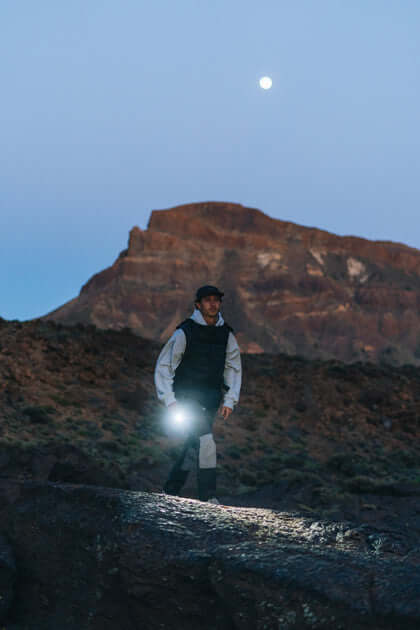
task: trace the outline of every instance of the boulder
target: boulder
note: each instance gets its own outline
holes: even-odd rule
[[[148,493],[82,485],[3,480],[0,487],[2,532],[10,541],[18,559],[19,578],[15,604],[7,621],[13,627],[35,629],[146,629],[229,630],[332,628],[349,630],[405,628],[414,630],[420,623],[420,570],[418,548],[409,550],[370,542],[373,531],[366,528],[357,536],[348,524],[315,522],[296,513],[208,504],[195,500]]]
[[[0,622],[4,621],[11,605],[13,600],[16,577],[16,565],[13,551],[8,541],[4,535],[0,535]]]

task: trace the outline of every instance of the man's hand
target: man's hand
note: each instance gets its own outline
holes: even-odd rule
[[[232,409],[226,406],[222,406],[219,412],[225,420],[229,417],[232,412]]]

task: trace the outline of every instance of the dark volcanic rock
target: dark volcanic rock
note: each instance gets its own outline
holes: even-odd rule
[[[165,341],[180,321],[190,315],[195,289],[202,284],[219,284],[225,292],[223,312],[234,328],[243,351],[297,354],[310,358],[337,358],[348,362],[366,360],[391,364],[420,363],[420,252],[403,244],[337,235],[321,230],[271,218],[259,210],[231,203],[208,202],[183,205],[167,210],[153,211],[146,231],[134,226],[130,233],[128,248],[122,252],[112,266],[93,276],[82,288],[79,296],[45,316],[64,323],[92,323],[101,328],[120,329],[127,326],[143,337]]]
[[[0,535],[0,622],[4,621],[11,604],[13,597],[16,578],[16,568],[14,556],[10,545],[4,536]]]
[[[2,531],[10,540],[16,555],[19,577],[17,594],[7,622],[13,628],[56,630],[110,629],[135,630],[139,628],[231,630],[329,628],[348,630],[405,628],[414,630],[420,623],[420,569],[417,547],[403,552],[390,546],[383,551],[378,543],[368,544],[372,533],[367,526],[358,534],[346,523],[313,522],[296,514],[204,504],[195,500],[98,487],[47,483],[2,481],[0,496]]]

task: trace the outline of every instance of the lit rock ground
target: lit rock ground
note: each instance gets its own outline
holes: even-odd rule
[[[420,622],[420,551],[411,541],[388,535],[388,542],[374,528],[353,526],[348,522],[318,521],[301,515],[265,509],[209,505],[193,500],[157,494],[79,485],[3,480],[0,487],[1,529],[16,557],[17,575],[14,598],[7,614],[3,611],[3,623],[8,630],[155,629],[219,630],[307,629],[418,629]]]

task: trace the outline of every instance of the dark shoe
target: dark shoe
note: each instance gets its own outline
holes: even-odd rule
[[[174,496],[182,496],[178,493],[173,491],[169,491],[164,488],[163,489],[164,494]]]
[[[186,482],[189,472],[184,470],[175,468],[171,472],[168,479],[163,487],[163,491],[167,494],[179,496],[182,488]]]
[[[169,482],[167,482],[163,487],[163,492],[168,495],[176,496],[180,496],[180,488]]]

